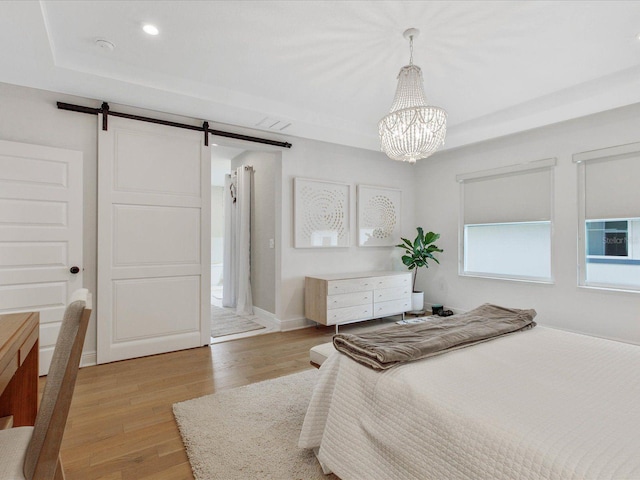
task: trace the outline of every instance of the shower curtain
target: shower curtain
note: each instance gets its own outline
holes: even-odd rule
[[[253,315],[253,310],[250,277],[250,236],[251,214],[252,179],[253,168],[249,166],[241,166],[225,178],[225,193],[224,198],[225,220],[223,274],[223,306],[234,308],[238,315]]]

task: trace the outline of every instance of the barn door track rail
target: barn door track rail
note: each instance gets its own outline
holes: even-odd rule
[[[283,142],[229,132],[222,131],[209,128],[209,122],[205,121],[202,126],[197,126],[153,118],[114,111],[110,110],[108,103],[103,102],[101,108],[93,108],[61,102],[56,102],[59,109],[82,113],[98,115],[103,113],[103,121],[102,128],[105,132],[108,128],[108,117],[113,116],[162,125],[191,130],[204,132],[204,142],[205,146],[209,146],[209,134],[229,138],[276,146],[286,148],[291,148],[292,144],[287,142]]]

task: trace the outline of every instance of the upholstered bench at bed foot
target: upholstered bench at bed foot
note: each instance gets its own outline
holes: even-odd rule
[[[318,345],[310,349],[310,363],[316,367],[319,368],[322,364],[335,349],[332,342],[322,344]]]

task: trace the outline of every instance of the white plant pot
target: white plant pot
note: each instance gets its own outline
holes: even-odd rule
[[[412,295],[412,311],[410,312],[422,312],[424,309],[424,292],[413,292]]]

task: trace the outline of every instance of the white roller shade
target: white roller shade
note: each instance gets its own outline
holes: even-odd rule
[[[552,176],[551,165],[555,165],[555,159],[543,161],[542,167],[539,161],[530,165],[509,167],[484,173],[472,174],[457,177],[463,186],[463,217],[465,225],[476,224],[545,221],[550,221],[551,217]]]
[[[585,219],[630,218],[640,218],[640,151],[627,155],[598,160],[585,161]]]

